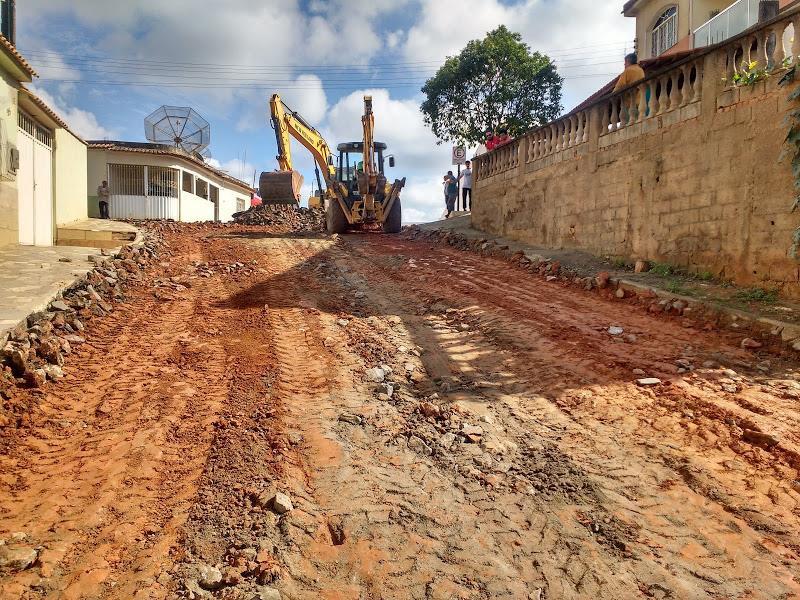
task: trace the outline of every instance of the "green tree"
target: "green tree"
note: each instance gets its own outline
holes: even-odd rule
[[[458,56],[448,58],[435,75],[425,83],[421,91],[427,96],[421,107],[425,122],[441,142],[475,144],[484,141],[486,129],[495,131],[504,127],[511,136],[518,136],[530,129],[554,120],[561,112],[561,90],[563,81],[549,57],[538,52],[531,52],[529,46],[523,42],[520,34],[511,32],[504,26],[500,26],[481,40],[471,40]]]

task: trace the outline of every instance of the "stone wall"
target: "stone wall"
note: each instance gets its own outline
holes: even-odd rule
[[[789,295],[800,296],[800,264],[788,255],[800,217],[790,212],[795,194],[789,160],[781,161],[787,128],[786,114],[800,107],[787,98],[797,84],[779,87],[785,56],[798,56],[800,51],[790,23],[800,14],[795,10],[757,31],[749,32],[719,47],[691,56],[669,71],[651,75],[645,81],[577,113],[565,117],[477,160],[472,219],[477,228],[537,245],[556,248],[574,248],[631,260],[648,259],[732,279],[741,284],[783,288]],[[733,87],[726,83],[747,54],[775,67],[770,77],[752,86]],[[774,46],[763,43],[767,38],[783,40],[769,57],[760,49]]]

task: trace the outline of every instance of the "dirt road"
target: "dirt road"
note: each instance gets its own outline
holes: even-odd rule
[[[0,458],[0,534],[12,548],[39,549],[34,567],[0,576],[2,598],[228,598],[341,599],[800,598],[800,412],[797,364],[739,348],[742,335],[708,331],[528,274],[505,262],[392,236],[284,236],[230,228],[187,227],[166,235],[173,254],[163,256],[128,302],[87,333],[87,341],[67,365],[67,378],[30,397],[33,408],[26,426],[3,432],[6,451]],[[294,508],[279,515],[270,500],[277,491],[288,495]],[[634,382],[645,375],[663,383],[645,388]]]

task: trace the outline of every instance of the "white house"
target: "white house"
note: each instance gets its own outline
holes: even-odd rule
[[[14,0],[0,0],[0,246],[19,245],[51,246],[55,243],[58,226],[87,218],[86,203],[83,191],[86,185],[86,145],[43,101],[25,87],[37,75],[15,47],[16,29]]]
[[[110,217],[118,219],[170,219],[187,222],[206,221],[231,221],[233,213],[247,209],[254,189],[244,182],[208,165],[201,159],[173,146],[149,143],[114,141],[88,141],[88,195],[90,216],[100,216],[96,189],[104,180],[108,182],[111,192],[109,207]]]

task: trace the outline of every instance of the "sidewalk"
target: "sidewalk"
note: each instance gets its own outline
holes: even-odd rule
[[[783,342],[798,342],[795,349],[800,350],[800,303],[780,297],[774,292],[757,288],[743,288],[724,282],[673,272],[665,265],[653,263],[649,272],[635,273],[632,265],[626,265],[609,257],[598,257],[584,251],[569,249],[551,249],[532,245],[489,234],[471,227],[471,216],[466,215],[416,226],[423,231],[451,232],[470,240],[482,239],[492,240],[501,246],[507,246],[513,252],[520,251],[533,262],[558,262],[563,267],[583,278],[596,276],[599,272],[608,272],[611,281],[618,282],[620,287],[638,292],[652,289],[659,297],[683,300],[690,305],[699,303],[731,316],[734,322],[742,322],[732,328],[738,328],[749,322],[760,324],[762,328],[775,332],[779,330]]]
[[[49,303],[63,290],[85,275],[95,266],[91,258],[102,253],[97,247],[63,246],[41,247],[31,246],[11,245],[0,247],[0,311],[0,341],[6,340],[6,334],[31,313],[46,309]],[[132,232],[137,240],[142,237],[137,228],[125,223],[103,221],[100,228],[108,232],[117,231]],[[98,228],[94,219],[76,225],[87,228]],[[130,242],[116,242],[117,247]],[[108,254],[115,254],[115,249],[109,249]]]

